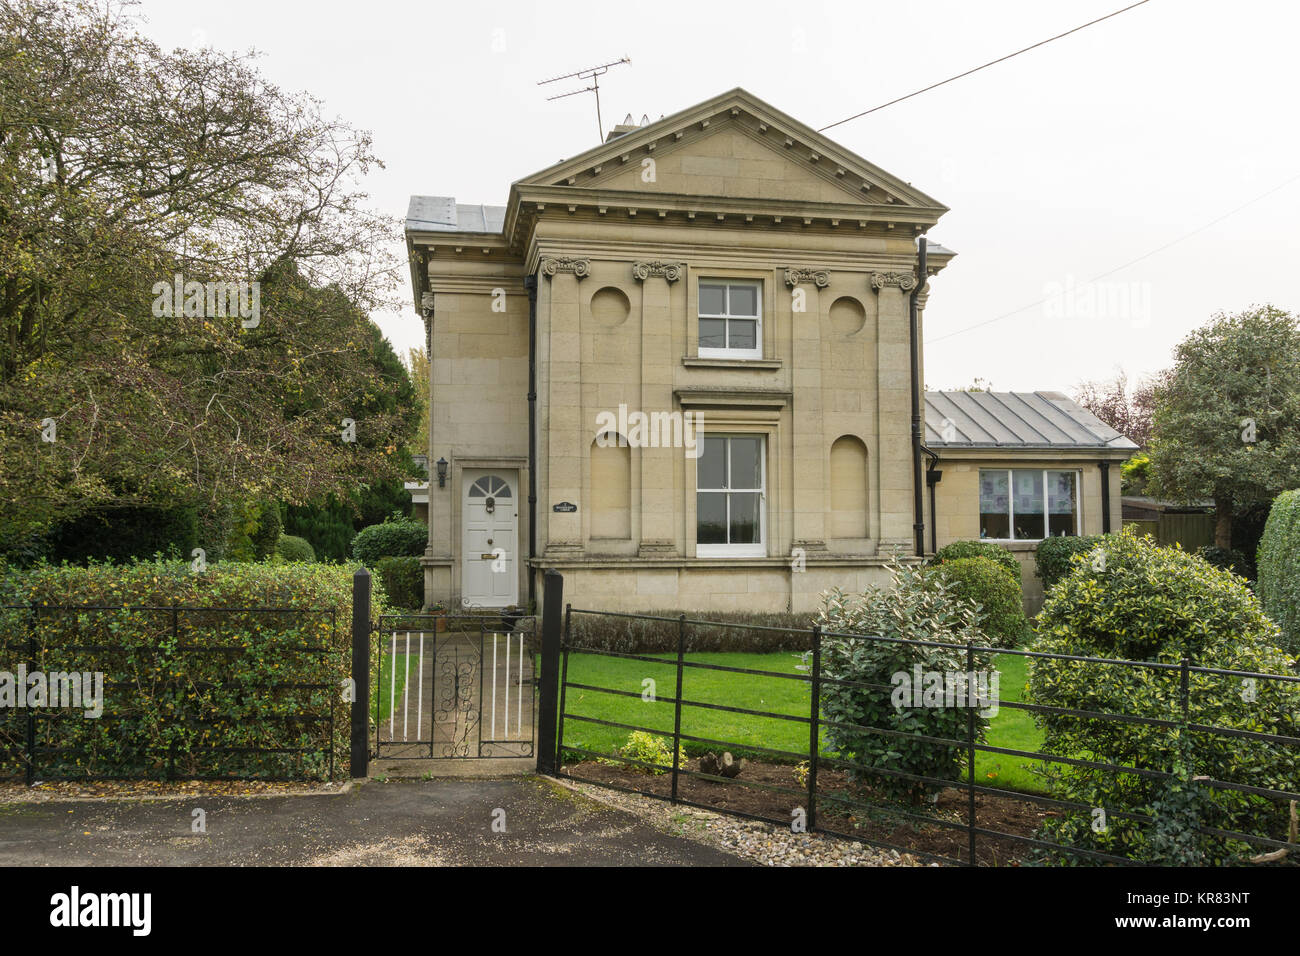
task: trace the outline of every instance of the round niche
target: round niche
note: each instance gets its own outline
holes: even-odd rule
[[[616,328],[626,321],[630,313],[630,303],[628,297],[620,290],[614,287],[605,287],[595,293],[590,302],[590,313],[593,320],[598,326],[607,329]]]
[[[854,297],[844,296],[835,300],[831,306],[829,312],[830,324],[834,333],[840,336],[846,337],[854,335],[864,327],[866,320],[866,312],[862,304]]]

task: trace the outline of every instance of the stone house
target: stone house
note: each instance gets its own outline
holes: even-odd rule
[[[523,604],[540,595],[540,574],[549,567],[565,573],[566,599],[583,608],[808,611],[827,587],[857,588],[883,579],[890,554],[914,555],[957,538],[1006,535],[1009,548],[1026,547],[1036,524],[980,514],[983,481],[991,509],[1002,492],[1030,508],[1033,480],[1014,473],[1024,466],[1054,485],[1042,495],[1045,528],[1064,530],[1061,496],[1071,486],[1075,528],[1089,533],[1119,519],[1118,467],[1106,474],[1097,464],[1127,458],[1129,443],[1084,423],[1008,444],[982,410],[921,392],[923,315],[931,281],[955,255],[925,238],[947,207],[739,88],[651,124],[617,126],[604,143],[511,185],[506,206],[468,205],[440,196],[413,196],[405,223],[415,304],[426,322],[431,380],[426,601],[485,607]],[[1043,397],[1038,412],[1076,421],[1078,409],[1060,397]],[[926,472],[944,476],[928,496]]]

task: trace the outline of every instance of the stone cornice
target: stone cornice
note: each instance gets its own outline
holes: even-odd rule
[[[562,257],[548,257],[542,257],[540,264],[540,271],[544,276],[552,277],[559,273],[570,273],[581,279],[589,275],[590,267],[590,259],[586,258]]]
[[[875,272],[870,275],[870,284],[872,289],[878,291],[886,287],[896,287],[905,292],[910,292],[917,286],[916,276],[909,272]]]
[[[680,279],[686,267],[686,263],[681,262],[653,260],[655,261],[638,261],[633,264],[632,271],[633,277],[640,282],[652,277],[660,277],[671,283]]]
[[[787,267],[784,273],[784,279],[787,286],[794,287],[802,283],[811,282],[818,288],[827,288],[830,283],[830,274],[828,270],[803,267]]]

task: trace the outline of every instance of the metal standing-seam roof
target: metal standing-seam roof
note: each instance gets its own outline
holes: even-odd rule
[[[430,196],[411,196],[406,221],[406,231],[414,232],[502,233],[507,207],[476,204],[457,204],[454,197]]]
[[[925,392],[925,444],[931,448],[1068,449],[1137,449],[1137,445],[1060,392],[940,392]]]

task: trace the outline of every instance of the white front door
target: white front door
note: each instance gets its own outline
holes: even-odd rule
[[[464,498],[462,524],[462,603],[467,607],[504,607],[518,602],[517,543],[518,513],[517,472],[465,468],[463,475]]]

